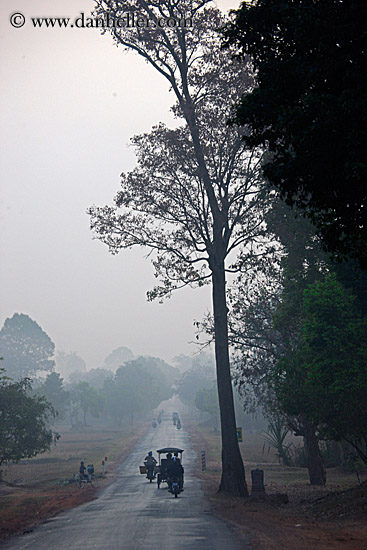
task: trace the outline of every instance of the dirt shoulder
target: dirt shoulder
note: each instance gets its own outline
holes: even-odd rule
[[[292,482],[289,478],[286,483],[272,482],[266,485],[267,498],[263,499],[251,497],[247,499],[238,498],[217,492],[220,480],[220,471],[209,461],[207,472],[202,472],[198,461],[196,474],[202,481],[203,487],[214,513],[235,525],[239,532],[250,537],[255,550],[309,550],[314,548],[336,550],[365,550],[367,546],[367,482],[358,487],[342,490],[337,486],[322,488],[315,488],[303,483]],[[200,457],[200,450],[210,447],[211,443],[193,426],[184,425],[189,431],[192,443]],[[284,494],[288,495],[288,503],[284,503]],[[246,467],[247,477],[249,476],[250,467]]]
[[[72,487],[62,487],[56,490],[48,488],[41,484],[31,487],[5,487],[1,484],[0,497],[1,509],[0,540],[12,535],[20,534],[32,531],[35,526],[60,512],[79,505],[96,498],[98,489],[90,487],[79,489],[76,486]]]
[[[99,491],[114,480],[116,467],[129,455],[136,443],[146,431],[146,427],[142,426],[136,433],[124,439],[124,444],[120,451],[113,456],[108,462],[108,472],[104,477],[98,476],[94,487],[88,486],[80,489],[76,484],[46,479],[35,482],[12,483],[0,482],[0,541],[12,535],[26,533],[32,531],[34,527],[61,512],[98,498]]]

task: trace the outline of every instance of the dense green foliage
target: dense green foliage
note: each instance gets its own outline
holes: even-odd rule
[[[55,417],[56,413],[52,406],[44,397],[30,395],[31,387],[29,379],[14,381],[0,373],[0,376],[0,464],[19,461],[24,458],[30,458],[49,449],[53,440],[58,439],[58,434],[54,433],[48,426],[49,420]]]
[[[6,370],[8,375],[15,379],[19,379],[23,377],[31,377],[42,371],[51,371],[54,367],[54,362],[52,359],[55,347],[48,335],[44,332],[38,324],[27,315],[15,313],[12,318],[7,318],[0,332],[0,351],[4,360],[2,365]]]
[[[249,145],[265,145],[271,153],[264,167],[264,172],[270,183],[280,190],[289,203],[301,208],[314,222],[326,246],[338,258],[353,257],[367,269],[367,164],[365,144],[367,140],[367,73],[366,69],[367,37],[365,26],[367,15],[367,3],[363,0],[258,0],[250,3],[243,2],[239,10],[233,13],[232,24],[227,28],[226,37],[239,56],[251,56],[256,75],[257,85],[252,92],[244,96],[239,106],[236,121],[242,125],[248,125],[250,132],[246,140]]]
[[[354,445],[367,464],[366,446],[367,438],[367,319],[359,314],[354,304],[355,298],[343,288],[334,275],[330,274],[323,280],[310,285],[304,290],[301,311],[302,320],[300,341],[279,362],[274,371],[275,389],[282,408],[287,414],[295,415],[304,414],[318,427],[324,437],[336,440],[345,439]]]
[[[280,244],[279,269],[260,269],[258,278],[239,277],[237,288],[231,294],[230,334],[236,353],[236,378],[248,409],[260,406],[268,418],[282,416],[294,433],[304,438],[311,483],[320,484],[326,483],[319,443],[320,439],[348,440],[363,454],[366,450],[366,385],[367,371],[366,348],[366,274],[352,261],[334,266],[320,248],[313,226],[308,220],[297,215],[284,203],[274,200],[273,207],[267,216],[268,231],[274,234]],[[336,273],[329,272],[336,267]]]

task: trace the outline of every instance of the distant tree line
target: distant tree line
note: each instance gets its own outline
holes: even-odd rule
[[[87,371],[84,360],[75,353],[58,352],[55,365],[68,374],[68,381],[64,381],[60,373],[55,371],[54,351],[55,347],[52,341],[36,322],[24,314],[14,314],[12,318],[6,320],[0,332],[0,347],[3,367],[0,377],[0,463],[16,462],[23,458],[29,458],[50,448],[51,443],[59,437],[53,426],[69,422],[72,428],[83,429],[93,420],[103,416],[105,421],[111,421],[120,426],[124,418],[131,419],[133,415],[147,413],[172,396],[175,383],[179,376],[179,371],[159,358],[143,357],[132,359],[133,355],[127,348],[121,347],[111,353],[105,360],[106,368],[98,368]]]

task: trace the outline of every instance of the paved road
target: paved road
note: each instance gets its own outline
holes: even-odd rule
[[[174,550],[251,550],[250,543],[239,539],[234,530],[211,514],[198,480],[192,474],[192,464],[195,456],[184,428],[180,431],[174,428],[168,410],[163,421],[156,429],[151,428],[146,436],[140,440],[134,450],[118,469],[116,480],[101,492],[98,499],[61,514],[43,524],[30,533],[9,539],[0,547],[5,550],[37,549],[42,550],[156,550],[164,549]],[[168,492],[165,482],[158,490],[155,482],[151,484],[138,471],[138,465],[142,463],[147,451],[159,449],[168,445],[185,449],[183,456],[183,463],[185,467],[185,490],[177,499]]]

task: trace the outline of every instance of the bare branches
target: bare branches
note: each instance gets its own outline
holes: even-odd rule
[[[129,13],[141,13],[156,24],[161,17],[196,17],[193,28],[156,26],[131,28],[115,26],[109,29],[116,43],[135,51],[149,62],[170,82],[177,99],[173,110],[176,116],[184,120],[184,125],[173,130],[160,123],[151,132],[133,137],[132,142],[136,149],[138,165],[132,172],[121,174],[121,187],[115,198],[115,207],[90,207],[91,227],[97,237],[107,244],[114,255],[124,248],[141,245],[151,251],[156,274],[171,292],[173,283],[194,284],[209,277],[213,258],[224,260],[238,249],[242,250],[228,270],[239,272],[250,256],[257,258],[270,243],[265,243],[263,221],[267,206],[261,188],[261,151],[247,150],[242,139],[244,131],[226,124],[232,112],[232,106],[252,84],[251,70],[246,63],[233,60],[227,51],[221,50],[219,38],[213,28],[223,25],[223,19],[218,10],[207,7],[208,2],[191,0],[136,1],[97,0],[95,12],[97,16],[120,18]]]

